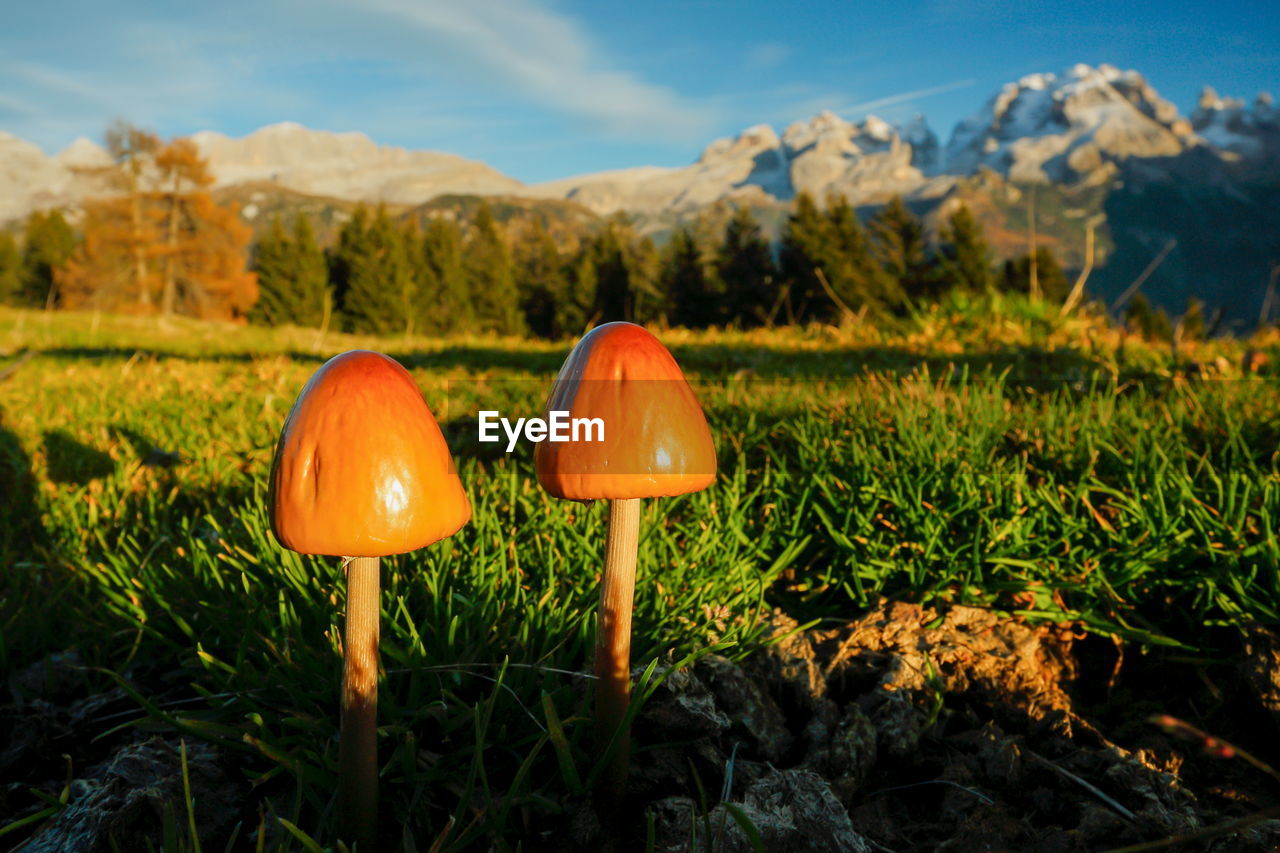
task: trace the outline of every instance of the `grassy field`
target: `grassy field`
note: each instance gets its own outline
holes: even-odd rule
[[[0,400],[0,672],[11,676],[56,653],[74,653],[78,694],[114,696],[113,704],[87,711],[59,750],[9,770],[0,816],[24,820],[0,844],[24,838],[59,811],[64,781],[134,729],[174,732],[220,749],[253,788],[227,821],[271,850],[332,843],[343,583],[337,560],[297,556],[274,543],[265,514],[265,484],[277,433],[299,388],[326,357],[357,346],[389,352],[408,366],[446,430],[474,508],[473,521],[449,541],[384,562],[380,755],[385,818],[405,826],[406,849],[426,850],[449,829],[440,849],[514,849],[559,825],[590,781],[590,726],[584,715],[599,566],[603,557],[604,508],[549,499],[537,485],[527,444],[511,456],[473,441],[477,408],[536,415],[570,342],[375,339],[137,318],[0,311]],[[1247,625],[1280,623],[1280,400],[1275,375],[1242,375],[1243,343],[1228,340],[1171,348],[1127,339],[1094,318],[1070,320],[1022,304],[957,304],[893,327],[661,334],[696,386],[718,443],[720,478],[707,492],[645,503],[632,660],[671,663],[708,650],[739,660],[759,650],[768,613],[779,607],[806,624],[845,623],[885,596],[914,602],[978,604],[1040,620],[1073,621],[1134,648],[1211,665],[1228,661]],[[185,815],[177,815],[169,850],[192,844]],[[1280,337],[1252,342],[1280,364]]]

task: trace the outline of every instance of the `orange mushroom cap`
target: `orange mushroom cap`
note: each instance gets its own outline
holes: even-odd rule
[[[632,323],[614,322],[593,329],[578,342],[562,366],[547,403],[547,412],[568,411],[570,418],[600,418],[604,424],[604,441],[540,442],[535,451],[536,470],[541,485],[553,496],[575,500],[616,499],[669,496],[702,490],[714,482],[716,471],[716,454],[708,424],[697,399],[672,355],[649,331]]]
[[[309,379],[288,415],[277,446],[270,481],[271,524],[279,543],[296,552],[339,556],[378,557],[415,550],[451,535],[470,519],[471,509],[439,427],[410,374],[396,361],[379,353],[355,349],[331,358]]]

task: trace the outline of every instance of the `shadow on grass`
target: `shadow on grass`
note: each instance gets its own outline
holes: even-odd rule
[[[825,379],[852,379],[869,372],[903,375],[928,369],[933,376],[947,370],[967,370],[972,374],[1009,372],[1016,379],[1051,381],[1075,378],[1100,368],[1092,359],[1079,351],[1031,346],[1006,346],[975,353],[925,355],[906,348],[890,346],[839,346],[818,350],[795,347],[737,343],[692,343],[672,346],[672,352],[686,372],[713,376],[745,373],[762,378]],[[394,357],[411,370],[507,371],[527,375],[555,375],[571,348],[568,343],[550,352],[486,344],[449,346],[437,351],[394,352]],[[105,361],[126,361],[134,359],[246,363],[276,357],[318,366],[330,356],[293,350],[279,353],[215,353],[203,354],[118,347],[67,347],[42,350],[45,358]]]
[[[61,484],[84,485],[95,479],[109,476],[115,469],[115,462],[107,453],[80,442],[62,430],[50,430],[43,434],[43,446],[49,477],[52,482]]]

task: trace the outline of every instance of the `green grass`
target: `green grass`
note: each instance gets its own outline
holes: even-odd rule
[[[305,849],[306,837],[332,844],[343,584],[337,560],[298,556],[275,545],[264,510],[265,480],[279,427],[299,388],[328,355],[354,347],[382,348],[408,365],[450,436],[475,517],[458,535],[423,551],[384,560],[380,732],[384,820],[400,823],[424,851],[453,824],[440,849],[507,849],[560,825],[591,776],[586,680],[604,532],[604,508],[552,500],[536,485],[529,453],[479,452],[471,441],[477,405],[534,415],[569,345],[483,339],[402,341],[138,319],[0,311],[0,371],[26,346],[40,352],[0,385],[0,559],[0,672],[11,672],[55,651],[78,648],[96,690],[125,684],[137,713],[102,722],[85,740],[127,723],[215,741],[235,755],[258,795],[276,849]],[[847,620],[880,596],[975,603],[1046,619],[1077,619],[1101,633],[1207,660],[1223,655],[1239,625],[1280,622],[1280,397],[1275,380],[1237,376],[1241,344],[1223,341],[1170,351],[1117,337],[1093,319],[1058,321],[1051,312],[1021,305],[956,304],[893,327],[662,335],[696,383],[717,439],[721,476],[710,491],[645,503],[636,601],[634,662],[675,661],[710,648],[734,658],[758,649],[762,616],[776,605],[803,619]],[[1200,381],[1185,362],[1213,363],[1223,358],[1222,377]],[[25,816],[51,807],[33,795]],[[246,815],[242,838],[259,825]]]

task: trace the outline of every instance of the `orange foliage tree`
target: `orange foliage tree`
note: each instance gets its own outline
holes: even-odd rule
[[[238,210],[215,203],[208,190],[214,179],[193,142],[179,138],[165,144],[150,134],[119,123],[108,130],[107,141],[115,163],[110,176],[118,194],[86,203],[82,243],[61,271],[59,288],[66,306],[167,314],[179,313],[211,319],[243,319],[257,298],[256,275],[246,269],[251,229],[239,221]]]

